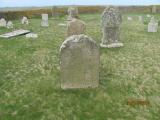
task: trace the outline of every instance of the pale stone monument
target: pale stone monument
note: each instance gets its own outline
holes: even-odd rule
[[[128,21],[132,21],[133,20],[132,17],[128,17],[128,19],[127,17]]]
[[[28,26],[29,23],[28,18],[24,16],[21,21],[22,24],[27,24]]]
[[[158,30],[158,22],[156,21],[154,17],[152,17],[148,25],[148,32],[157,32]]]
[[[85,22],[81,21],[83,20],[75,19],[75,18],[71,20],[73,21],[69,21],[67,25],[67,36],[76,35],[84,34],[85,30],[86,30],[86,26]]]
[[[143,22],[144,20],[143,16],[139,16],[139,22]]]
[[[153,5],[152,8],[152,13],[156,13],[157,11],[157,9],[155,5]]]
[[[60,51],[60,62],[61,80],[61,88],[64,89],[87,88],[93,88],[98,87],[99,83],[99,61],[100,57],[99,53],[99,49],[95,42],[89,37],[85,35],[81,34],[82,35],[74,35],[69,37],[65,40],[61,46]]]
[[[152,16],[149,14],[145,15],[149,18]]]
[[[102,23],[101,27],[102,25],[103,36],[102,41],[100,45],[102,47],[107,48],[122,47],[123,45],[123,43],[120,43],[120,26],[122,22],[122,17],[119,11],[118,12],[118,8],[112,6],[108,6],[104,11],[102,14],[102,20],[101,25]]]
[[[48,27],[49,26],[48,19],[48,14],[42,14],[42,18],[41,25],[43,27]]]
[[[13,24],[12,21],[8,21],[7,24],[7,28],[9,29],[13,28]]]
[[[69,21],[73,19],[74,18],[78,18],[78,8],[76,7],[69,7],[68,10],[68,16],[67,20]]]
[[[5,19],[3,18],[1,18],[0,21],[0,27],[6,27],[7,23]]]
[[[27,35],[26,33],[26,38],[38,38],[38,34],[32,33],[28,33]]]

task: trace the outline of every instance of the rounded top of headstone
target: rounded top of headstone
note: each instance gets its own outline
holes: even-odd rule
[[[118,9],[118,7],[112,6],[107,6],[102,14],[102,26],[107,27],[114,27],[119,26],[122,22],[122,17]]]
[[[98,47],[95,41],[91,38],[86,35],[82,34],[80,35],[74,35],[67,38],[62,44],[60,48],[60,52],[64,50],[64,49],[72,46],[72,44],[76,43],[87,42],[85,43],[89,42],[91,44],[93,45],[91,46],[96,46],[98,49]]]

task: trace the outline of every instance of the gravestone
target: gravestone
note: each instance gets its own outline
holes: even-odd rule
[[[5,19],[3,18],[1,18],[0,21],[0,27],[6,27],[7,23]]]
[[[61,46],[60,51],[60,61],[61,79],[61,88],[64,89],[85,88],[93,88],[98,87],[99,81],[99,61],[100,57],[99,53],[99,49],[95,42],[90,38],[88,36],[81,34],[83,35],[75,35],[71,36],[65,40]]]
[[[152,8],[152,13],[156,13],[157,11],[157,9],[155,5],[153,5]]]
[[[28,18],[24,16],[21,21],[22,24],[27,24],[28,26],[29,23]]]
[[[152,16],[149,14],[145,15],[149,18]]]
[[[20,30],[17,30],[7,33],[0,35],[0,37],[5,38],[9,38],[21,35],[24,35],[31,32],[28,30],[18,29]]]
[[[143,16],[139,16],[139,22],[143,22],[144,20]]]
[[[28,33],[27,35],[26,33],[26,38],[38,38],[38,34],[32,33]]]
[[[41,25],[43,27],[48,27],[49,26],[48,19],[48,14],[42,14],[42,18]]]
[[[68,16],[67,20],[69,21],[73,19],[74,18],[78,18],[78,8],[74,7],[69,7],[68,10]]]
[[[71,20],[73,21],[69,21],[67,25],[67,36],[76,35],[84,34],[85,30],[86,30],[86,26],[85,22],[82,21],[74,18],[74,19]]]
[[[132,17],[128,17],[128,19],[127,17],[128,21],[132,21],[133,20]]]
[[[13,24],[12,21],[8,21],[7,23],[7,27],[8,29],[13,28]]]
[[[158,22],[156,21],[154,17],[152,17],[148,25],[148,32],[157,32],[158,30]]]
[[[100,46],[106,48],[110,48],[119,47],[123,46],[123,43],[120,43],[120,26],[122,22],[122,18],[120,12],[119,14],[118,8],[112,6],[108,6],[104,11],[102,14],[102,21],[101,23],[103,34],[102,42],[101,42]]]

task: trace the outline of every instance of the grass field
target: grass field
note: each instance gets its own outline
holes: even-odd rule
[[[115,49],[100,49],[100,64],[100,85],[97,89],[81,90],[67,90],[65,91],[60,89],[59,50],[60,46],[65,39],[66,28],[58,26],[58,23],[64,23],[65,18],[57,19],[58,20],[49,19],[50,26],[47,28],[40,27],[41,19],[30,19],[30,26],[22,25],[20,24],[20,20],[13,21],[16,28],[22,28],[31,30],[39,35],[39,39],[29,39],[24,36],[21,36],[8,39],[4,39],[0,38],[0,120],[160,120],[160,28],[158,33],[147,33],[147,25],[138,22],[138,14],[126,14],[122,16],[124,18],[121,31],[121,40],[124,44],[124,47]],[[86,14],[79,17],[87,23],[87,29],[86,34],[96,40],[97,44],[100,44],[102,35],[100,27],[100,14]],[[145,106],[141,105],[130,106],[126,104],[128,99],[144,99],[149,100],[150,104]],[[5,28],[0,28],[0,34],[11,31]],[[128,15],[134,17],[134,20],[130,22],[125,19]],[[160,15],[154,15],[160,19]]]

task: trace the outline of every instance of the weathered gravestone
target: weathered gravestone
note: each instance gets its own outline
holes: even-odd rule
[[[48,27],[49,26],[48,19],[48,14],[42,14],[42,18],[41,25],[43,27]]]
[[[123,46],[123,43],[120,43],[120,37],[119,39],[120,33],[120,26],[122,22],[122,18],[121,15],[116,7],[110,6],[108,6],[104,11],[102,14],[102,28],[103,34],[102,43],[100,45],[101,47],[110,48],[119,47]]]
[[[8,21],[7,23],[7,27],[8,29],[13,28],[13,24],[12,21]]]
[[[69,7],[68,10],[68,16],[67,20],[69,20],[69,21],[73,19],[74,18],[78,18],[78,8],[74,7]]]
[[[24,16],[21,21],[22,24],[27,24],[28,26],[29,23],[28,18]]]
[[[72,35],[77,35],[84,34],[85,30],[86,30],[86,26],[85,22],[82,21],[78,19],[73,18],[75,19],[72,19],[72,21],[68,22],[67,27],[67,35],[68,37]]]
[[[0,21],[0,27],[6,27],[7,23],[5,19],[3,18],[1,18]]]
[[[83,35],[74,35],[66,39],[63,43],[60,49],[60,60],[61,78],[61,87],[62,89],[81,88],[93,88],[98,87],[99,81],[99,56],[99,49],[95,42],[90,38],[88,36],[81,34]]]
[[[158,22],[153,18],[155,17],[152,17],[148,25],[148,32],[157,32],[158,30]]]

